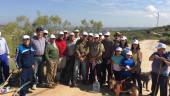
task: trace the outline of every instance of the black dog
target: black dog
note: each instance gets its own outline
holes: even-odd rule
[[[141,81],[143,81],[143,88],[146,88],[146,91],[149,91],[148,86],[148,84],[151,79],[151,72],[141,72],[140,78],[141,76]]]

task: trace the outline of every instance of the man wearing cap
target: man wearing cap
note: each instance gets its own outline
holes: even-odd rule
[[[87,44],[87,40],[88,34],[87,32],[83,32],[82,36],[83,34],[82,38],[77,41],[76,46],[76,50],[75,48],[76,52],[75,53],[76,57],[75,61],[74,74],[74,79],[75,81],[78,76],[78,72],[80,64],[81,64],[81,71],[80,69],[83,78],[82,78],[84,82],[86,79],[86,57],[89,52],[89,48]]]
[[[169,73],[168,66],[170,63],[170,53],[166,51],[166,45],[162,43],[159,43],[156,48],[157,48],[157,52],[155,52],[150,56],[149,60],[154,62],[152,62],[151,77],[152,79],[151,94],[149,95],[153,96],[157,96],[158,90],[160,86],[160,95],[158,96],[168,96],[167,93],[168,76]]]
[[[99,40],[99,36],[100,35],[96,34],[94,36],[94,43],[93,41],[90,45],[89,43],[89,51],[88,58],[90,66],[90,75],[89,80],[90,78],[90,83],[92,83],[96,81],[96,79],[101,83],[102,83],[101,68],[102,59],[102,55],[104,51],[104,46]],[[98,76],[97,77],[97,78],[94,77]]]
[[[47,70],[46,77],[47,83],[47,87],[52,88],[54,87],[54,83],[56,75],[58,62],[59,60],[59,52],[57,47],[56,49],[55,43],[54,45],[55,41],[56,38],[54,34],[51,34],[50,38],[49,43],[48,42],[45,48],[45,59],[47,62],[47,67],[46,72]]]
[[[99,40],[101,43],[104,38],[103,34],[101,33],[99,33]]]
[[[46,38],[47,42],[48,40],[48,31],[46,30],[42,31],[44,32],[43,37]]]
[[[79,34],[80,36],[80,32],[77,28],[75,31],[74,29],[75,39],[76,43],[80,38]]]
[[[108,72],[108,76],[107,77],[109,81],[111,78],[111,74],[112,76],[111,71],[111,64],[110,59],[112,55],[113,49],[113,43],[110,39],[110,32],[106,32],[105,34],[104,32],[104,40],[102,42],[104,46],[105,51],[104,52],[102,58],[103,56],[102,69],[102,74],[103,74],[102,78],[103,80],[102,81],[104,85],[106,82],[106,70]]]
[[[64,40],[64,32],[62,31],[59,32],[59,37],[57,38],[55,42],[57,47],[58,47],[59,53],[59,61],[58,70],[59,74],[58,72],[59,75],[61,72],[61,76],[60,75],[58,79],[62,81],[63,78],[60,77],[63,77],[62,74],[64,74],[64,71],[63,71],[65,67],[66,63],[66,58],[65,54],[66,48],[66,40]]]
[[[30,43],[30,36],[26,35],[23,36],[23,40],[22,44],[20,44],[17,48],[16,61],[17,67],[21,72],[20,71],[21,75],[20,74],[21,81],[20,79],[21,85],[22,85],[29,81],[32,81],[34,69],[35,67],[34,63],[35,65],[35,56],[34,58],[35,51]],[[31,84],[28,84],[28,85],[22,88],[20,92],[20,96],[26,96],[26,94],[28,91],[28,90],[31,86]]]
[[[36,34],[38,34],[32,38],[31,41],[33,48],[36,50],[35,55],[35,64],[34,77],[35,80],[34,83],[32,90],[33,88],[35,91],[37,83],[42,84],[44,81],[45,83],[44,69],[44,65],[43,61],[44,63],[44,57],[43,59],[45,49],[46,41],[46,40],[43,36],[44,32],[43,34],[44,31],[42,27],[38,27],[36,30]]]
[[[0,71],[1,74],[0,75],[3,75],[1,76],[0,77],[1,77],[3,78],[0,78],[0,83],[1,83],[7,79],[9,75],[9,64],[8,60],[9,54],[9,49],[6,41],[4,37],[1,36],[1,31],[0,34],[0,69],[4,69],[2,70],[4,71],[0,70],[1,72]],[[4,79],[3,77],[4,76]]]
[[[69,35],[67,42],[66,55],[66,60],[67,58],[66,65],[66,75],[65,73],[66,77],[66,83],[72,87],[75,85],[75,81],[73,77],[74,76],[73,72],[74,72],[75,56],[75,47],[76,43],[75,40],[75,36],[73,32],[72,31]]]

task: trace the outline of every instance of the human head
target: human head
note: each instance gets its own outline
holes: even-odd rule
[[[131,58],[132,56],[132,51],[128,51],[126,54],[126,58]]]
[[[115,55],[118,56],[121,54],[122,50],[122,48],[121,47],[117,47],[115,50]]]
[[[82,34],[82,38],[83,40],[87,40],[88,34],[87,32],[83,32]]]
[[[104,38],[107,39],[109,39],[110,35],[110,32],[105,32],[104,34]]]
[[[43,31],[43,35],[46,39],[48,35],[48,31],[46,30]]]
[[[94,42],[98,42],[99,40],[99,36],[100,35],[96,34],[94,36]]]
[[[132,43],[131,47],[132,51],[135,50],[140,50],[140,48],[139,41],[136,39],[132,41]]]
[[[93,33],[89,33],[88,36],[88,41],[92,41],[93,39]]]
[[[59,33],[59,39],[63,40],[64,38],[64,33],[65,32],[61,31]]]
[[[162,43],[159,43],[156,47],[158,52],[160,53],[164,53],[166,50],[166,44]]]
[[[75,39],[75,35],[72,31],[69,35],[69,39],[70,41],[74,41]]]
[[[23,45],[28,46],[30,45],[30,36],[28,35],[23,35],[22,39],[23,41]]]
[[[50,43],[54,43],[56,39],[56,36],[53,34],[51,34],[50,37]]]
[[[80,31],[77,29],[73,31],[75,32],[74,33],[76,38],[80,36],[79,35]]]
[[[38,38],[42,38],[44,33],[44,29],[42,27],[38,27],[36,30],[36,35]]]

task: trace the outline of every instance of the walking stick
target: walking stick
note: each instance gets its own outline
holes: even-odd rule
[[[17,96],[17,94],[20,90],[32,82],[30,81],[28,81],[22,85],[17,89],[16,90],[12,96]]]
[[[9,80],[12,75],[14,71],[14,68],[8,77],[5,81],[3,81],[5,82],[0,85],[0,89],[3,88],[4,88],[4,86],[8,84]]]

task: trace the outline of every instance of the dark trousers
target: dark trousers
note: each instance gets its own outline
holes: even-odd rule
[[[136,84],[136,80],[139,88],[139,93],[142,94],[142,84],[140,74],[142,72],[137,72],[139,73],[133,73],[132,76],[134,80],[135,85]]]
[[[159,75],[159,79],[158,76],[158,74],[156,73],[151,73],[152,81],[151,92],[152,90],[151,95],[152,96],[157,96],[158,90],[160,86],[160,95],[158,96],[167,96],[167,89],[168,77],[166,76]],[[158,77],[158,82],[157,80]]]
[[[1,72],[0,76],[1,74],[0,79],[0,83],[7,79],[9,75],[9,64],[7,56],[7,54],[4,54],[0,55],[0,64],[1,62],[0,67],[1,70],[0,71],[1,71],[0,74]],[[4,79],[3,77],[4,75]]]
[[[113,71],[114,76],[116,81],[120,81],[121,80],[120,75],[121,77],[120,73],[121,75],[121,71]]]
[[[74,74],[74,66],[75,60],[75,56],[67,56],[66,58],[67,62],[66,60],[66,65],[64,69],[65,72],[62,74],[64,74],[63,77],[64,75],[63,82],[63,83],[67,83],[65,84],[71,83],[71,84],[75,83],[76,79],[75,81],[73,77],[74,76],[73,72]]]
[[[27,69],[29,68],[23,68],[21,74],[20,79],[21,77],[21,86],[27,82],[30,81],[32,81],[33,75],[33,69],[31,68]],[[26,94],[28,91],[28,90],[31,86],[31,84],[26,85],[28,86],[23,87],[20,91],[20,96],[26,96]]]
[[[103,75],[102,76],[102,83],[106,83],[106,77],[108,81],[112,78],[111,64],[107,64],[108,60],[109,59],[103,59],[102,65],[100,66],[102,66],[101,69]],[[107,78],[106,76],[106,72],[108,72]]]

